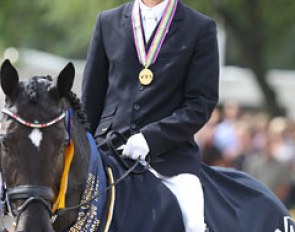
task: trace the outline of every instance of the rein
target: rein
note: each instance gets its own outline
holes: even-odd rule
[[[59,216],[64,214],[69,211],[77,209],[86,205],[88,205],[94,200],[98,199],[100,195],[104,194],[109,191],[115,186],[122,181],[130,174],[135,170],[138,165],[138,162],[136,162],[126,171],[125,171],[123,175],[117,179],[103,190],[104,191],[97,192],[94,196],[90,198],[86,201],[82,203],[72,206],[66,207],[63,209],[57,210],[54,215]]]
[[[129,173],[137,174],[141,174],[145,172],[148,167],[150,163],[150,156],[147,156],[147,162],[141,170],[137,170],[135,169],[138,165],[142,164],[141,163],[140,159],[137,159],[132,167],[135,166],[132,170],[129,169],[131,169],[129,165],[127,163],[122,157],[115,147],[112,141],[113,141],[112,139],[113,135],[117,136],[118,138],[122,140],[123,144],[125,144],[127,140],[122,134],[117,131],[110,131],[107,135],[106,140],[107,138],[107,145],[110,150],[117,160],[123,167],[126,170],[131,172]]]
[[[149,165],[150,161],[150,159],[148,160],[146,165],[140,170],[136,170],[137,166],[141,164],[139,159],[135,161],[135,163],[131,166],[128,165],[121,156],[121,155],[115,148],[112,141],[112,136],[115,135],[119,137],[124,143],[126,142],[126,138],[120,133],[117,131],[110,131],[107,135],[107,143],[108,147],[112,153],[118,161],[123,167],[126,171],[124,172],[122,176],[121,176],[108,186],[102,191],[98,192],[92,197],[86,201],[82,203],[59,210],[54,214],[57,216],[61,215],[69,211],[74,210],[89,204],[94,200],[98,199],[98,197],[102,194],[104,194],[109,191],[115,186],[125,179],[128,176],[133,173],[134,174],[141,174],[145,172]]]

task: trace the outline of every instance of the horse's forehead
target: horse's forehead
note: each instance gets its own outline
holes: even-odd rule
[[[47,88],[52,84],[52,80],[51,77],[39,76],[35,76],[24,80],[25,81],[22,81],[24,88],[29,89],[27,88],[32,88],[36,87],[41,88]]]
[[[44,77],[40,76],[35,76],[37,77],[32,77],[24,80],[20,82],[19,94],[21,97],[22,98],[28,99],[33,101],[37,101],[44,97],[48,96],[50,87],[52,83],[53,82],[49,80]]]
[[[53,81],[41,76],[37,76],[22,80],[19,84],[19,87],[16,95],[12,102],[12,106],[16,109],[11,111],[19,114],[23,117],[28,120],[45,120],[56,115],[56,114],[60,112],[60,107],[61,107],[54,94],[53,95],[54,88],[52,88],[53,84]]]

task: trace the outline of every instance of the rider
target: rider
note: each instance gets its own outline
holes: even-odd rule
[[[128,138],[123,151],[124,156],[135,160],[139,158],[144,161],[147,155],[151,158],[150,169],[175,195],[181,207],[186,231],[205,231],[203,190],[199,178],[199,172],[201,160],[198,147],[194,141],[193,136],[207,121],[218,100],[219,64],[215,22],[210,18],[186,6],[177,0],[136,0],[111,10],[102,12],[98,17],[89,49],[82,85],[82,101],[90,126],[90,130],[94,136],[98,145],[104,150],[107,131],[114,130],[119,131]]]

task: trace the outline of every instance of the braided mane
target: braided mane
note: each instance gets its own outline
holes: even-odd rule
[[[86,119],[86,115],[84,111],[82,109],[82,105],[80,100],[74,92],[70,91],[65,97],[66,101],[70,104],[70,107],[72,107],[78,117],[79,121],[83,124],[86,124],[87,120]],[[33,101],[37,99],[38,97],[38,79],[48,80],[48,81],[52,82],[53,80],[53,78],[52,77],[48,75],[49,76],[43,76],[33,77],[30,82],[26,88],[26,93],[30,98]]]
[[[72,107],[79,119],[82,124],[86,124],[87,120],[86,119],[86,115],[84,111],[82,109],[82,105],[80,100],[74,92],[70,91],[68,95],[66,95],[66,99],[70,104],[71,108]]]

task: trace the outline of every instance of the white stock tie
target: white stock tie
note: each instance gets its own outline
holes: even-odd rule
[[[145,17],[144,15],[145,23],[145,29],[144,27],[145,31],[144,31],[145,33],[145,38],[146,42],[148,42],[153,32],[156,27],[157,23],[157,19],[152,12],[146,12]]]

